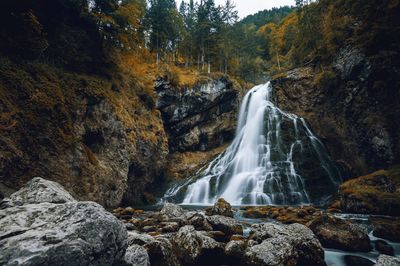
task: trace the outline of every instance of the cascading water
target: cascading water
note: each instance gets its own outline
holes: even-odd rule
[[[296,115],[287,113],[279,109],[272,101],[272,90],[271,83],[252,88],[245,96],[240,111],[235,139],[225,152],[212,161],[207,168],[199,172],[198,175],[183,184],[177,185],[168,190],[164,197],[165,200],[173,200],[187,204],[207,205],[214,203],[216,199],[222,197],[234,205],[287,204],[299,204],[319,202],[325,197],[335,192],[340,181],[340,175],[335,165],[331,160],[318,138],[314,136],[304,120]]]

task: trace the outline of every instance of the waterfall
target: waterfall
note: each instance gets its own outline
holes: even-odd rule
[[[231,145],[219,156],[210,163],[207,168],[199,172],[196,176],[182,184],[174,186],[165,194],[164,199],[177,201],[186,204],[210,205],[214,203],[216,199],[222,197],[234,205],[296,204],[303,204],[319,202],[327,196],[335,192],[340,182],[340,176],[339,172],[327,153],[322,143],[312,132],[306,124],[305,120],[293,114],[287,113],[279,109],[272,101],[272,85],[268,83],[253,88],[244,96],[239,115],[236,135]]]

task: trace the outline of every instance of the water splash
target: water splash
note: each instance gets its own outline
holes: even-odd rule
[[[215,203],[216,199],[222,197],[234,205],[296,204],[316,202],[335,192],[340,181],[340,175],[321,142],[310,130],[303,118],[280,110],[272,101],[272,90],[271,83],[253,87],[245,96],[239,114],[236,136],[232,143],[227,150],[211,162],[206,169],[201,170],[194,178],[188,180],[183,184],[169,188],[163,199],[179,201],[185,204],[207,205]]]

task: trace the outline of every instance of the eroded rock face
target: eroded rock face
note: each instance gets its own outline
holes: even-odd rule
[[[23,261],[24,265],[110,265],[123,261],[127,242],[127,232],[124,225],[97,203],[91,202],[76,202],[59,184],[39,178],[35,178],[19,191],[11,195],[9,199],[4,200],[19,206],[8,206],[0,211],[0,265],[18,265]]]
[[[166,80],[160,78],[157,82],[156,89],[159,96],[157,106],[161,111],[167,132],[169,135],[169,142],[171,151],[193,151],[200,150],[205,151],[219,146],[223,143],[232,139],[235,131],[236,118],[236,114],[238,106],[238,91],[228,79],[222,78],[217,80],[211,80],[204,83],[200,83],[191,88],[175,88]]]
[[[369,251],[372,249],[369,238],[367,233],[358,226],[344,220],[325,214],[317,218],[307,225],[314,233],[318,238],[323,246],[329,248],[333,248],[350,251]]]
[[[382,63],[388,55],[381,54],[371,58],[358,48],[345,46],[338,53],[332,64],[330,69],[326,69],[322,72],[311,68],[299,68],[288,72],[286,76],[272,80],[277,104],[281,109],[304,117],[310,124],[311,129],[325,144],[333,158],[341,168],[345,178],[356,177],[400,162],[400,140],[397,133],[400,129],[400,122],[394,118],[399,116],[400,93],[397,89],[399,68],[388,64]],[[322,76],[329,77],[324,84],[320,82]]]

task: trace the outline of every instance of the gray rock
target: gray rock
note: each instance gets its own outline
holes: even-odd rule
[[[177,251],[178,258],[180,259],[183,264],[188,264],[199,263],[202,259],[206,258],[211,255],[216,257],[223,254],[223,244],[219,243],[210,237],[207,236],[202,233],[195,230],[193,226],[184,226],[179,230],[177,234],[173,236],[172,241],[178,248]]]
[[[325,265],[324,258],[324,252],[320,243],[311,230],[300,224],[280,225],[269,223],[265,223],[263,224],[253,225],[250,235],[250,239],[257,242],[258,244],[253,244],[248,247],[245,255],[248,262],[252,265]]]
[[[163,119],[170,137],[170,144],[171,151],[208,150],[220,146],[221,142],[225,142],[234,136],[235,129],[236,113],[238,102],[238,90],[229,79],[223,78],[216,80],[211,79],[205,82],[200,82],[191,88],[174,88],[168,80],[161,78],[157,80],[156,89],[158,96],[157,108],[161,111]]]
[[[59,203],[74,202],[75,200],[61,185],[57,183],[52,181],[46,180],[40,177],[35,177],[19,190],[15,193],[11,194],[9,198],[6,198],[0,203],[1,209],[14,206],[19,206],[27,204],[31,204],[47,202],[52,203]]]
[[[299,256],[294,247],[290,243],[281,241],[280,239],[273,238],[273,239],[264,241],[260,244],[250,247],[246,252],[245,256],[247,257],[249,265],[266,265],[270,266],[275,265],[296,265],[298,260]]]
[[[184,209],[177,205],[170,203],[166,203],[163,207],[161,211],[160,210],[160,215],[167,218],[175,218],[183,216],[185,213]]]
[[[369,251],[372,249],[368,235],[363,229],[356,225],[348,221],[343,220],[330,215],[324,215],[313,220],[309,225],[309,227],[314,233],[318,238],[324,247],[331,248],[335,248],[343,250],[352,251]]]
[[[242,258],[245,252],[247,246],[245,241],[241,240],[237,241],[235,240],[227,243],[225,247],[225,253],[228,257],[229,256],[236,258]]]
[[[400,266],[400,260],[399,258],[386,255],[381,255],[378,257],[377,264],[376,262],[375,266]]]
[[[242,235],[243,233],[243,228],[240,222],[232,218],[219,215],[212,215],[214,216],[210,216],[206,217],[206,218],[208,222],[214,230],[223,232],[229,237],[232,235],[237,234]]]
[[[146,249],[144,247],[137,245],[132,245],[127,248],[125,255],[125,262],[127,266],[148,266],[150,265],[150,261],[149,256]]]
[[[141,233],[134,231],[130,231],[132,232],[128,232],[128,245],[130,246],[136,244],[141,246],[152,242],[156,240],[151,236],[147,234],[143,233]]]
[[[27,204],[22,206],[10,207],[0,211],[0,265],[111,265],[116,262],[123,261],[124,255],[127,245],[127,232],[124,225],[111,214],[105,211],[103,207],[93,202],[69,202],[62,204],[47,203]],[[44,199],[39,196],[39,200]]]

